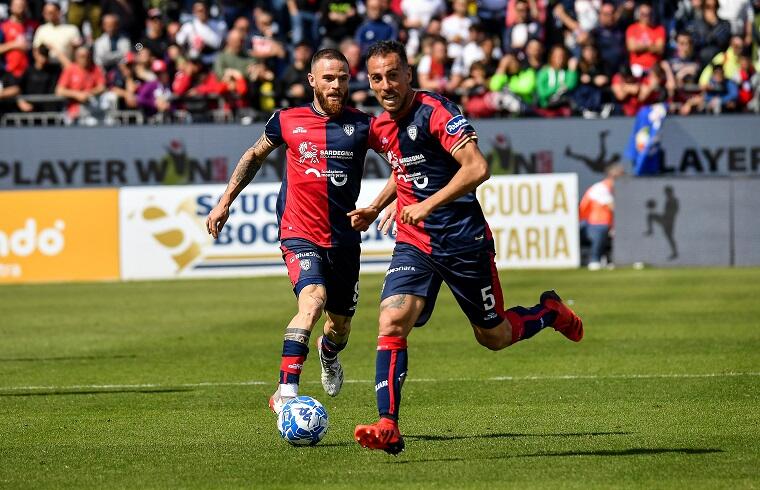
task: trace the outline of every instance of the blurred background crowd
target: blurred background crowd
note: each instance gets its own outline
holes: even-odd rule
[[[273,110],[310,101],[313,94],[306,78],[312,53],[322,47],[340,48],[350,62],[352,104],[365,110],[378,111],[367,80],[363,55],[373,42],[388,38],[404,42],[418,87],[443,94],[457,101],[470,117],[569,117],[601,118],[613,115],[634,115],[641,106],[666,101],[670,112],[680,114],[760,111],[760,0],[420,0],[70,0],[66,1],[0,0],[0,124],[87,124],[137,122],[252,122],[266,119]]]

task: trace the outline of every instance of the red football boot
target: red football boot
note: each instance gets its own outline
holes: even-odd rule
[[[551,290],[541,294],[540,303],[545,307],[558,313],[553,328],[562,334],[571,341],[578,342],[583,338],[584,333],[582,320],[569,307],[564,304],[559,296],[555,291]]]
[[[381,418],[377,423],[369,425],[358,425],[355,429],[354,435],[357,442],[363,447],[371,449],[378,449],[383,450],[389,454],[396,455],[404,450],[405,444],[399,430],[396,422],[387,418]]]

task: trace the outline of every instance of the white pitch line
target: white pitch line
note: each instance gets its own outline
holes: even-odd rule
[[[439,382],[515,381],[556,380],[586,380],[627,379],[688,379],[734,377],[760,377],[760,372],[728,372],[726,373],[681,373],[659,374],[623,374],[601,375],[569,375],[503,376],[484,378],[446,378],[442,379],[426,378],[408,378],[406,382],[432,383]],[[102,384],[80,385],[50,386],[0,386],[0,392],[27,391],[65,391],[88,390],[152,389],[212,387],[269,385],[274,383],[266,381],[249,380],[251,381],[181,383],[175,384],[148,383],[132,384]],[[351,383],[372,384],[374,380],[345,380],[344,383]],[[306,381],[305,384],[316,384],[316,381]]]

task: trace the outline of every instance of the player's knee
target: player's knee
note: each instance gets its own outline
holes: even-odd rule
[[[351,318],[345,318],[333,319],[329,314],[325,322],[325,330],[332,332],[338,336],[344,336],[350,334],[351,324]]]
[[[404,319],[399,315],[384,312],[380,314],[379,325],[379,336],[397,336],[401,337],[405,336],[405,330]]]
[[[299,314],[303,320],[312,325],[321,318],[324,308],[326,298],[317,291],[313,291],[300,298],[299,303]]]
[[[511,337],[505,329],[500,328],[488,329],[488,330],[473,326],[476,338],[479,344],[493,351],[499,351],[511,345]]]

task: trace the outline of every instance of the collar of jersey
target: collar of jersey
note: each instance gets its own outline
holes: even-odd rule
[[[329,118],[328,114],[325,113],[321,111],[316,108],[313,102],[312,101],[309,105],[312,111],[317,115],[323,117]]]

